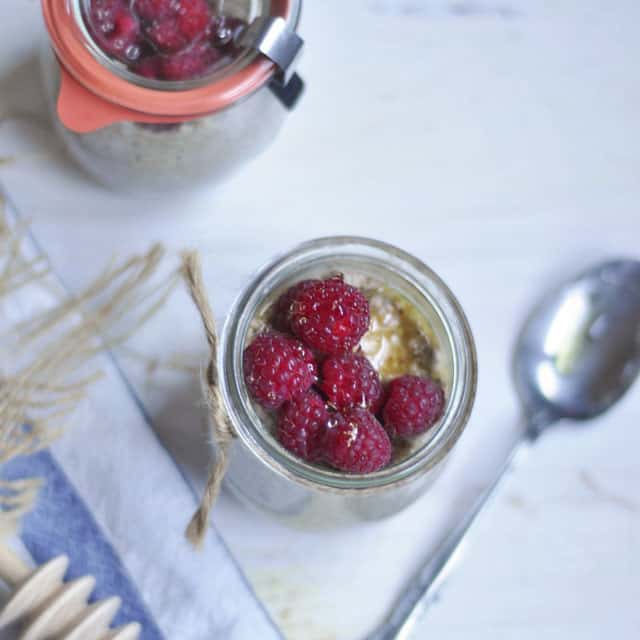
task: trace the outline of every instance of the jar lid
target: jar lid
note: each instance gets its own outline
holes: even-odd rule
[[[61,84],[58,109],[62,122],[71,129],[80,132],[91,131],[117,121],[168,122],[182,121],[219,111],[250,94],[279,74],[284,78],[291,72],[295,60],[302,47],[302,40],[295,34],[302,0],[239,0],[227,1],[237,18],[239,13],[249,23],[238,40],[238,55],[229,59],[222,68],[215,69],[210,75],[187,81],[174,82],[145,78],[128,71],[125,65],[109,58],[92,38],[85,22],[83,10],[89,5],[88,0],[42,0],[43,12],[54,50],[61,64]]]

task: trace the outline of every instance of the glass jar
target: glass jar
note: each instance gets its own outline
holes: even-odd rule
[[[267,148],[275,138],[302,90],[302,82],[292,70],[303,43],[296,32],[303,0],[224,0],[224,15],[250,25],[237,35],[237,54],[201,77],[188,80],[172,81],[147,78],[130,71],[127,66],[104,53],[91,36],[83,15],[92,0],[41,0],[50,40],[43,49],[41,65],[45,91],[56,130],[70,154],[82,168],[103,184],[119,190],[144,194],[172,191],[203,185],[215,185]]]
[[[352,237],[333,237],[305,243],[267,266],[249,283],[233,305],[222,335],[219,362],[222,392],[230,418],[238,436],[233,446],[226,485],[236,496],[293,524],[311,527],[335,526],[361,520],[376,520],[396,513],[416,500],[434,482],[467,424],[475,397],[477,374],[476,352],[472,335],[464,313],[453,295],[436,274],[416,258],[392,246],[376,241]],[[382,470],[368,475],[350,475],[299,460],[280,445],[265,422],[264,415],[249,398],[243,376],[243,352],[255,330],[256,319],[290,286],[304,279],[326,277],[342,272],[348,281],[367,279],[378,282],[408,303],[430,328],[436,356],[438,375],[445,389],[446,405],[442,419],[413,444],[405,454]]]

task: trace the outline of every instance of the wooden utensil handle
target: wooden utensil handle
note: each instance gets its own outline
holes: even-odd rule
[[[14,588],[23,583],[32,572],[30,568],[17,554],[4,544],[0,544],[0,578],[9,585]]]

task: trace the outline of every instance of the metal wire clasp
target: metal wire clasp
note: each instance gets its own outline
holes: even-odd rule
[[[289,26],[286,20],[281,17],[266,16],[255,19],[244,32],[240,39],[240,44],[257,50],[276,64],[281,75],[281,80],[284,85],[288,84],[294,74],[296,64],[304,45],[304,40],[293,30]]]

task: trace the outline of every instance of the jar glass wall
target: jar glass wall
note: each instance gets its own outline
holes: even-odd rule
[[[399,511],[417,499],[438,476],[467,423],[475,397],[477,370],[475,347],[468,323],[456,299],[439,277],[417,259],[390,245],[360,238],[336,237],[309,242],[271,263],[252,280],[234,304],[224,329],[220,352],[221,385],[228,413],[237,433],[226,483],[233,493],[252,504],[284,518],[293,524],[316,527],[383,518]],[[277,441],[266,417],[249,397],[244,383],[242,355],[264,313],[285,289],[304,279],[330,276],[341,272],[350,283],[382,283],[386,291],[404,301],[429,329],[434,348],[436,373],[445,388],[446,404],[443,417],[433,428],[407,445],[388,467],[368,475],[351,475],[302,461],[285,450]]]

